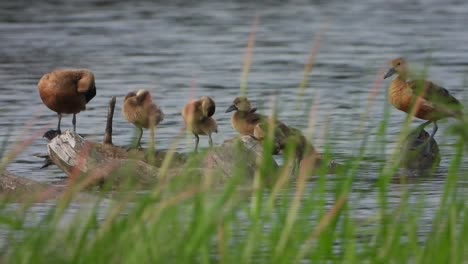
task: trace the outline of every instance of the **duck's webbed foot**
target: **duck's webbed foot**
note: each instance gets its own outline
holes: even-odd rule
[[[46,132],[45,132],[43,136],[45,138],[49,140],[49,141],[56,137],[57,136],[61,134],[61,130],[50,130]]]

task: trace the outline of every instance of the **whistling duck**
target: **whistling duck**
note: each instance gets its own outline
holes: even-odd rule
[[[76,132],[76,114],[86,109],[86,105],[96,94],[95,79],[93,74],[90,70],[83,69],[77,70],[56,70],[50,73],[43,75],[38,84],[38,88],[39,94],[44,104],[50,109],[58,114],[58,121],[57,130],[53,130],[47,131],[43,136],[50,139],[61,133],[60,129],[62,114],[73,114],[72,125],[73,123],[73,131]]]
[[[125,96],[122,108],[122,113],[125,119],[129,122],[133,124],[138,128],[139,132],[138,138],[136,144],[137,148],[141,146],[140,143],[143,133],[143,129],[153,128],[159,124],[164,118],[164,114],[160,108],[153,103],[150,93],[147,90],[141,89],[136,92],[134,91],[130,92]]]
[[[448,117],[461,118],[462,114],[461,110],[462,106],[458,100],[450,94],[448,90],[433,83],[433,82],[425,80],[415,80],[409,81],[410,75],[407,63],[403,58],[398,58],[391,61],[391,67],[385,75],[384,79],[388,78],[396,73],[397,77],[392,81],[388,90],[388,100],[393,106],[402,111],[412,114],[416,117],[428,121],[422,124],[421,129],[431,123],[435,125],[430,137],[432,140],[437,130],[437,120]],[[414,109],[411,108],[414,104]]]
[[[213,143],[211,135],[213,132],[217,133],[217,123],[212,117],[215,112],[216,107],[214,101],[209,96],[205,96],[197,100],[193,100],[186,104],[183,109],[181,113],[185,123],[187,131],[191,131],[194,135],[196,139],[195,150],[196,153],[198,149],[199,139],[199,135],[208,135],[209,139],[209,145],[213,147]]]
[[[296,146],[296,156],[298,160],[302,160],[305,155],[309,155],[312,153],[317,154],[313,146],[306,139],[299,130],[288,126],[278,120],[256,113],[257,108],[252,108],[251,104],[246,97],[237,97],[226,111],[226,113],[236,111],[231,118],[231,124],[234,129],[242,135],[249,135],[259,140],[263,140],[268,132],[268,127],[272,124],[274,128],[274,140],[276,151],[283,150],[288,142],[294,142]]]

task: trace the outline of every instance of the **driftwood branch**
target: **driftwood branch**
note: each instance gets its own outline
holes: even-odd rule
[[[35,202],[42,201],[55,198],[62,192],[64,188],[60,186],[53,186],[48,184],[42,183],[22,177],[16,175],[6,170],[0,173],[0,197],[4,199],[18,201],[30,201]]]
[[[54,138],[48,145],[49,158],[71,178],[87,176],[90,185],[102,184],[112,178],[112,186],[117,186],[121,182],[126,182],[130,180],[143,187],[149,188],[158,182],[160,166],[168,153],[163,151],[159,151],[150,156],[143,151],[127,151],[126,149],[108,144],[101,144],[86,141],[80,136],[70,131],[66,131],[65,133]],[[215,173],[221,180],[231,177],[238,166],[245,166],[245,177],[253,177],[258,161],[263,155],[260,144],[254,139],[248,136],[235,140],[230,140],[220,146],[212,148],[200,154],[201,160],[198,169],[201,175]],[[186,166],[187,155],[177,153],[173,153],[174,157],[167,173],[171,177],[179,174]],[[275,170],[278,164],[273,164]]]
[[[105,144],[113,144],[112,141],[112,128],[113,118],[115,107],[116,102],[116,98],[115,96],[110,100],[109,105],[107,119],[105,132],[103,140],[104,145]]]

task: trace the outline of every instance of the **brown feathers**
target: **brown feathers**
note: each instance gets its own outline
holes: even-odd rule
[[[212,142],[211,133],[218,133],[217,126],[217,122],[211,117],[214,115],[216,108],[215,103],[210,97],[204,96],[197,100],[193,100],[186,104],[183,109],[181,113],[185,123],[187,130],[192,132],[195,135],[196,139],[195,151],[197,151],[199,139],[198,136],[201,135],[207,135],[209,138],[209,143],[212,147]]]
[[[164,119],[164,114],[158,106],[153,103],[151,96],[149,92],[141,89],[137,92],[130,92],[125,96],[123,105],[122,109],[122,113],[125,119],[139,128],[148,128],[156,126]]]
[[[122,114],[127,121],[135,125],[139,130],[139,135],[137,139],[137,145],[139,147],[143,131],[142,128],[151,129],[158,125],[164,118],[164,114],[160,108],[153,103],[150,93],[145,90],[141,89],[136,92],[132,91],[127,94],[124,99],[122,110]]]
[[[39,81],[38,86],[39,94],[44,104],[50,109],[58,113],[71,114],[75,114],[86,109],[86,105],[96,94],[96,90],[94,76],[91,71],[82,69],[84,70],[57,70],[44,75]]]
[[[391,67],[384,78],[388,78],[394,74],[399,74],[391,83],[388,92],[388,99],[390,103],[398,109],[407,113],[410,113],[412,107],[414,104],[414,116],[424,120],[436,121],[443,118],[450,117],[460,118],[462,106],[459,101],[448,92],[448,90],[435,84],[430,81],[424,80],[407,81],[409,74],[409,70],[406,61],[402,58],[397,58],[391,62]]]
[[[234,100],[232,105],[225,111],[227,112],[236,111],[231,118],[231,124],[234,129],[242,135],[249,135],[254,137],[259,140],[262,140],[267,137],[268,133],[273,129],[272,134],[274,139],[274,143],[276,147],[276,151],[284,150],[289,143],[295,146],[295,152],[297,160],[301,160],[306,156],[312,155],[320,159],[320,155],[316,152],[314,148],[303,135],[300,130],[288,126],[277,119],[261,115],[256,113],[256,108],[252,108],[249,100],[245,97],[239,97]]]
[[[86,109],[86,105],[96,94],[95,80],[92,72],[85,69],[79,70],[57,70],[43,75],[38,84],[38,88],[39,94],[44,104],[50,109],[58,113],[58,121],[57,130],[50,130],[43,135],[50,140],[57,135],[61,133],[60,126],[62,114],[73,114],[73,118],[72,120],[74,133],[76,130],[76,114]]]

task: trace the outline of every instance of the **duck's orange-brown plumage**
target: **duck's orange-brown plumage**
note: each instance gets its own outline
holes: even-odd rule
[[[139,145],[141,140],[142,132],[142,128],[152,128],[158,125],[164,118],[164,114],[162,110],[154,103],[149,92],[145,90],[141,89],[136,92],[134,91],[130,92],[125,96],[122,108],[122,114],[127,121],[135,125],[140,131],[139,137],[137,141],[137,145]]]
[[[216,106],[214,100],[207,96],[205,96],[197,100],[192,100],[185,105],[181,113],[185,124],[188,131],[190,131],[195,135],[196,139],[195,151],[198,149],[199,135],[207,135],[209,138],[209,143],[211,147],[213,144],[211,137],[212,133],[217,133],[218,129],[216,121],[211,117],[215,114]]]
[[[79,69],[75,70],[56,70],[42,76],[38,83],[38,88],[39,94],[44,104],[50,109],[58,113],[59,117],[57,132],[60,133],[60,126],[61,114],[74,114],[73,122],[74,130],[76,130],[75,117],[76,114],[86,109],[86,104],[96,95],[95,78],[93,73],[86,69]]]
[[[256,113],[256,108],[253,109],[249,101],[246,97],[238,97],[233,102],[231,106],[225,112],[237,111],[231,116],[231,125],[236,131],[242,135],[249,135],[254,137],[259,140],[265,139],[269,130],[269,126],[273,128],[273,132],[274,142],[277,148],[277,151],[283,150],[288,143],[294,143],[296,146],[296,155],[299,161],[306,155],[313,155],[319,158],[319,156],[315,149],[306,139],[303,135],[300,130],[288,126],[275,118],[266,116]]]
[[[388,101],[396,108],[407,113],[412,113],[416,117],[424,120],[435,121],[443,118],[450,117],[460,118],[461,114],[461,105],[459,101],[449,93],[447,89],[439,86],[430,81],[425,80],[407,81],[409,76],[408,67],[405,60],[401,58],[397,58],[391,62],[391,68],[384,78],[389,77],[395,73],[399,74],[391,83],[388,90]]]
[[[58,113],[71,114],[75,114],[86,109],[86,104],[96,95],[95,80],[93,73],[85,69],[80,70],[57,70],[43,75],[38,84],[38,88],[40,96],[44,104],[50,109]]]

